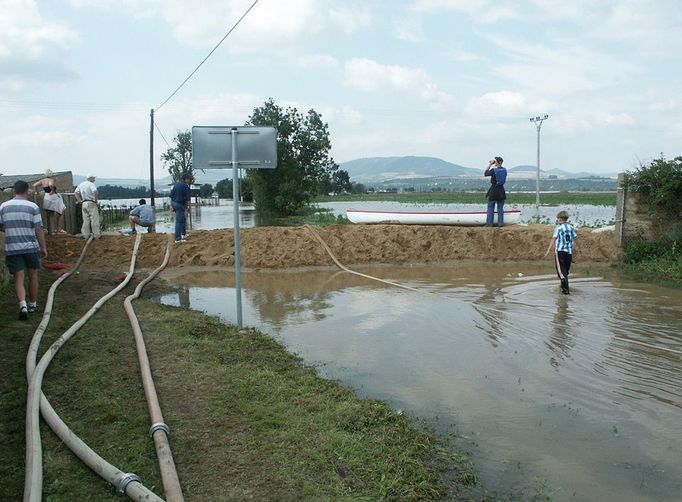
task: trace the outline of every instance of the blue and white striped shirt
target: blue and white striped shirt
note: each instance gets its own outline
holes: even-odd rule
[[[0,205],[0,225],[3,225],[5,236],[5,254],[8,256],[12,255],[36,253],[41,251],[34,229],[42,227],[42,221],[39,207],[34,203],[25,199],[16,197]]]
[[[568,223],[564,223],[559,225],[555,228],[553,236],[556,240],[556,251],[563,251],[572,254],[576,233],[574,227]]]

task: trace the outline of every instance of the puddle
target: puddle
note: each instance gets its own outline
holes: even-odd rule
[[[558,282],[549,267],[535,264],[494,264],[466,263],[458,266],[362,267],[356,270],[421,290],[408,291],[335,270],[242,273],[243,323],[272,334],[308,363],[319,365],[320,373],[353,386],[360,394],[382,399],[417,416],[435,419],[445,430],[452,426],[465,438],[459,445],[470,449],[484,487],[502,494],[514,491],[526,499],[539,495],[556,500],[599,500],[644,501],[678,500],[682,489],[682,355],[628,342],[629,340],[682,351],[682,291],[622,281],[608,269],[576,269],[570,297],[559,294]],[[187,306],[235,322],[234,276],[225,272],[200,270],[171,278],[182,287],[180,293],[161,296],[162,303]]]

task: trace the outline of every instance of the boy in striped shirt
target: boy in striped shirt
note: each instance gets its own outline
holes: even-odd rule
[[[47,252],[40,210],[36,204],[27,200],[28,183],[20,180],[14,184],[14,198],[0,205],[0,231],[5,232],[5,246],[6,264],[9,271],[14,276],[16,296],[19,301],[19,320],[27,320],[29,312],[35,312],[38,308],[37,304],[38,288],[38,272],[41,266],[41,258],[47,258]],[[26,302],[26,293],[24,282],[26,269],[29,280],[29,303]]]
[[[566,295],[570,294],[569,288],[568,277],[572,261],[572,255],[576,236],[576,232],[573,226],[568,223],[569,216],[567,211],[560,211],[557,215],[557,225],[554,231],[552,239],[544,256],[546,257],[554,247],[555,251],[555,264],[558,276],[561,283],[561,292]]]

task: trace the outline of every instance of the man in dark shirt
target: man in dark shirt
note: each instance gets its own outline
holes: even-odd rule
[[[189,184],[191,176],[186,174],[182,176],[182,179],[175,184],[172,189],[170,194],[171,202],[171,206],[176,215],[175,228],[175,242],[178,243],[183,242],[186,240],[184,236],[185,230],[186,211],[191,208],[191,194]]]
[[[504,186],[507,176],[507,170],[502,166],[503,160],[501,157],[496,157],[490,161],[483,175],[491,177],[491,186],[488,191],[487,195],[488,199],[486,226],[493,226],[495,207],[497,204],[498,222],[498,227],[504,226],[504,204],[506,197]]]

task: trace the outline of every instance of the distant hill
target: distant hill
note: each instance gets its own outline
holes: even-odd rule
[[[384,181],[389,179],[416,178],[444,176],[469,176],[480,175],[480,169],[469,168],[437,158],[429,157],[407,156],[403,157],[384,157],[362,158],[340,164],[340,169],[346,170],[353,181],[365,183]]]
[[[204,173],[200,171],[195,172],[196,182],[200,184],[208,183],[214,186],[221,180],[232,177],[232,169],[222,169],[220,170],[208,170]],[[113,178],[96,177],[96,184],[100,186],[109,185],[121,186],[128,188],[136,188],[140,186],[149,186],[149,178],[139,179]],[[159,178],[155,178],[155,185],[157,190],[162,190],[171,184],[172,180],[170,176],[166,176]],[[84,175],[73,174],[73,179],[74,185],[77,185],[86,179]]]
[[[406,156],[402,157],[380,157],[362,158],[349,161],[340,164],[340,168],[348,172],[352,181],[365,184],[446,177],[461,178],[481,178],[485,165],[475,168],[471,168],[445,161],[439,158],[418,156]],[[585,178],[590,177],[617,178],[615,173],[597,175],[586,172],[570,172],[557,169],[541,170],[541,178],[545,179],[551,176],[562,179]],[[232,169],[196,171],[196,183],[201,184],[208,183],[215,186],[218,181],[232,177]],[[98,177],[96,183],[101,186],[108,184],[132,188],[149,185],[149,179],[127,179]],[[507,168],[512,179],[536,178],[536,167],[529,165],[520,165]],[[154,179],[157,191],[167,189],[172,182],[169,176]],[[83,175],[72,174],[75,186],[86,179]]]

